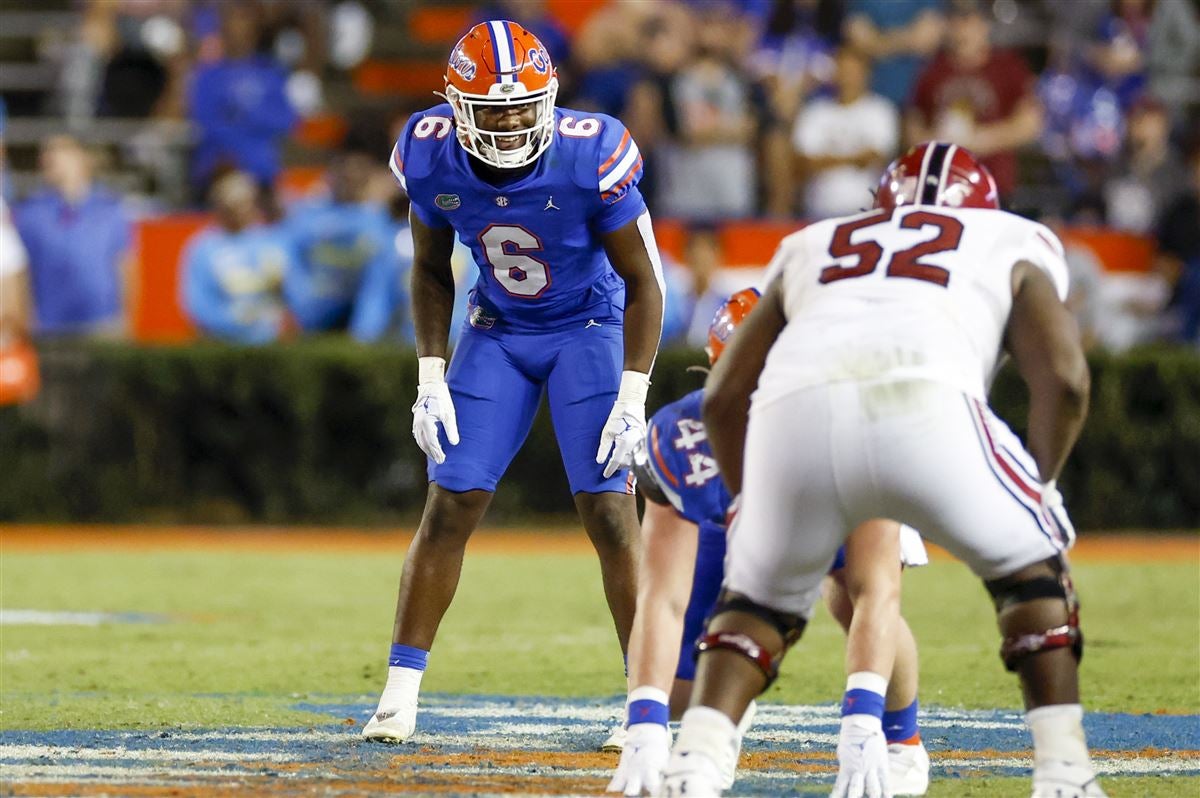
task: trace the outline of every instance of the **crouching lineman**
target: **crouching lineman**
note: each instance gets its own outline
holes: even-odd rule
[[[1068,289],[1060,241],[1045,227],[1001,211],[993,178],[967,150],[936,141],[913,148],[884,172],[873,211],[816,223],[784,240],[767,271],[767,289],[707,380],[703,416],[710,444],[727,485],[741,500],[730,531],[724,590],[701,642],[696,685],[665,772],[664,788],[668,795],[717,795],[722,785],[721,762],[736,745],[736,720],[775,677],[783,655],[804,629],[823,576],[850,530],[868,518],[890,517],[911,525],[967,563],[983,581],[996,606],[1004,665],[1019,674],[1034,746],[1034,798],[1102,796],[1085,742],[1077,676],[1082,647],[1077,604],[1064,554],[1075,536],[1054,483],[1086,417],[1089,376],[1075,323],[1061,301]],[[888,672],[882,666],[848,676],[834,796],[888,795],[886,749],[881,723]],[[1028,451],[986,404],[987,385],[1003,352],[1011,355],[1030,392]]]
[[[660,409],[649,423],[647,462],[636,467],[646,503],[637,610],[630,642],[628,732],[619,766],[607,790],[631,796],[658,792],[669,751],[668,718],[677,718],[689,700],[695,672],[694,646],[717,599],[723,575],[726,544],[725,513],[731,501],[710,450],[700,412],[702,389]],[[928,787],[929,760],[917,728],[917,654],[914,638],[899,612],[901,568],[896,564],[921,565],[928,561],[918,533],[893,521],[872,520],[860,525],[839,553],[827,579],[826,596],[831,613],[848,633],[847,665],[857,672],[867,652],[894,652],[895,664],[880,667],[890,674],[883,717],[891,787],[895,795],[923,795]],[[708,352],[710,364],[715,364],[729,335],[758,301],[758,290],[747,289],[734,294],[717,313],[710,328]],[[742,735],[752,722],[755,708],[752,701],[738,724],[737,746],[721,763],[723,788],[733,782]]]

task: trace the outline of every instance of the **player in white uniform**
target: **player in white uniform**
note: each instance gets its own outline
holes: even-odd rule
[[[867,518],[900,519],[960,558],[982,578],[996,605],[1005,665],[1020,676],[1034,748],[1033,796],[1101,796],[1084,738],[1076,672],[1082,649],[1077,607],[1064,553],[1075,536],[1054,484],[1086,416],[1089,376],[1075,323],[1062,303],[1068,284],[1061,244],[1049,229],[1000,210],[993,179],[969,152],[947,143],[929,143],[910,150],[884,173],[873,211],[814,224],[784,240],[767,272],[767,290],[707,380],[704,418],[713,451],[729,489],[740,496],[740,509],[731,526],[724,592],[701,641],[696,687],[666,770],[665,789],[673,795],[719,795],[716,766],[735,739],[734,719],[771,682],[786,649],[802,632],[829,564],[850,530]],[[866,655],[847,679],[835,796],[887,796],[886,750],[879,720],[889,671]],[[1011,355],[1030,392],[1028,450],[986,406],[987,387],[1005,352]]]

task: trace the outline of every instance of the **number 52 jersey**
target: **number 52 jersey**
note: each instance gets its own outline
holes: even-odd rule
[[[809,386],[849,381],[865,382],[925,380],[948,385],[982,401],[1002,355],[1004,335],[1012,305],[1012,269],[1020,260],[1029,262],[1049,275],[1061,300],[1066,298],[1068,277],[1061,242],[1049,228],[1001,210],[910,205],[892,210],[882,209],[818,222],[784,239],[768,269],[765,284],[781,276],[786,325],[769,354],[754,399],[756,404],[771,402]]]
[[[444,103],[412,116],[392,151],[390,167],[409,195],[413,214],[425,225],[435,228],[452,227],[471,252],[481,273],[470,300],[479,310],[472,314],[473,326],[506,331],[544,331],[594,319],[620,323],[624,306],[624,282],[612,269],[599,237],[636,219],[647,210],[637,186],[642,173],[642,159],[635,142],[620,121],[608,116],[557,108],[553,143],[526,174],[496,185],[480,178],[472,168],[469,155],[457,141],[451,106]]]

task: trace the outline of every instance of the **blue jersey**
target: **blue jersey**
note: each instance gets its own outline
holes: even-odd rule
[[[726,512],[732,499],[720,476],[718,466],[710,448],[701,416],[702,390],[697,390],[657,411],[648,424],[649,459],[648,465],[657,483],[676,511],[684,518],[699,525],[724,526]]]
[[[390,166],[410,197],[412,211],[422,223],[435,228],[452,227],[471,252],[481,272],[471,297],[475,327],[517,331],[539,331],[561,327],[595,318],[620,323],[624,306],[624,281],[612,270],[599,237],[637,219],[647,208],[636,186],[642,174],[642,159],[626,128],[612,117],[557,108],[553,142],[527,174],[497,186],[478,177],[470,162],[471,157],[457,141],[450,105],[441,104],[411,117],[393,151]]]

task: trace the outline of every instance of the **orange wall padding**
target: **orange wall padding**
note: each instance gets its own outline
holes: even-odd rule
[[[137,341],[151,343],[177,343],[189,341],[196,337],[195,329],[183,313],[178,301],[179,282],[182,252],[188,240],[211,221],[207,215],[189,214],[168,216],[144,220],[136,225],[135,242],[134,306],[131,310],[131,324],[133,336]]]
[[[206,215],[188,214],[167,216],[142,221],[137,226],[135,241],[136,250],[135,297],[131,321],[134,339],[154,344],[184,342],[195,338],[196,332],[179,307],[178,288],[181,255],[187,240],[211,221]],[[723,262],[729,267],[763,267],[768,263],[781,239],[805,225],[799,221],[736,221],[724,224],[717,231]],[[1059,231],[1063,241],[1090,247],[1108,273],[1146,273],[1152,270],[1156,244],[1149,238],[1096,228],[1073,228]],[[656,241],[661,251],[683,264],[688,232],[684,224],[672,219],[657,219],[654,223]],[[295,176],[311,182],[320,178],[319,168],[298,170]]]
[[[1081,228],[1060,229],[1059,234],[1064,244],[1075,244],[1088,247],[1097,257],[1106,272],[1144,273],[1151,272],[1157,247],[1153,238],[1100,228]]]

